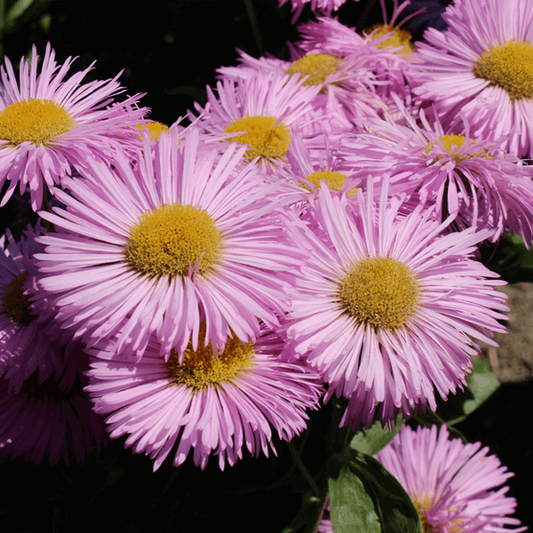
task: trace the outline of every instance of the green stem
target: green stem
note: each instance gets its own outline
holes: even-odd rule
[[[287,442],[287,446],[292,456],[297,467],[300,471],[308,483],[312,490],[314,494],[314,496],[319,497],[320,491],[315,481],[303,463],[292,441]]]
[[[245,0],[245,4],[247,11],[248,17],[250,21],[255,42],[260,56],[264,55],[264,46],[262,38],[257,21],[255,11],[252,0]]]

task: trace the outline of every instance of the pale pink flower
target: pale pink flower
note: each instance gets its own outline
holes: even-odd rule
[[[20,63],[19,81],[8,58],[0,69],[3,86],[0,96],[0,186],[9,183],[0,205],[4,205],[9,200],[18,184],[21,195],[29,188],[32,207],[36,212],[41,206],[44,195],[57,185],[62,185],[63,178],[86,168],[87,157],[109,158],[116,150],[139,142],[134,125],[143,120],[146,110],[137,106],[141,95],[126,98],[123,102],[113,103],[113,98],[126,90],[117,81],[118,76],[111,80],[82,83],[83,79],[91,69],[93,65],[66,78],[74,59],[69,57],[62,66],[56,63],[54,52],[48,44],[39,74],[38,71],[39,58],[34,46],[30,62],[23,58]]]
[[[525,526],[511,529],[506,526],[520,526],[520,521],[510,516],[515,512],[516,500],[506,495],[510,487],[504,485],[512,475],[495,455],[490,455],[487,447],[482,448],[482,443],[463,443],[461,439],[450,439],[447,427],[443,424],[438,432],[436,426],[413,429],[405,425],[392,442],[377,454],[376,458],[396,477],[413,501],[420,515],[423,532],[446,533],[460,532],[465,533],[502,533],[527,531]]]
[[[306,214],[314,222],[298,239],[310,252],[295,286],[287,331],[290,349],[319,370],[329,385],[327,397],[343,395],[351,400],[340,424],[355,428],[361,423],[368,427],[377,415],[384,423],[394,420],[399,411],[410,417],[415,409],[436,408],[435,391],[443,398],[465,384],[465,377],[472,367],[471,358],[478,350],[473,338],[492,344],[492,333],[506,331],[499,321],[505,319],[505,295],[492,287],[506,282],[489,279],[497,276],[472,258],[476,245],[490,235],[490,230],[476,231],[470,228],[453,234],[441,235],[451,221],[440,224],[420,207],[407,216],[397,216],[402,203],[394,198],[388,202],[386,185],[377,204],[372,203],[372,183],[369,179],[366,191],[357,193],[353,201],[332,194],[323,186],[313,211],[310,206]]]
[[[434,103],[444,123],[452,128],[462,129],[462,114],[469,121],[472,136],[478,139],[495,140],[506,137],[503,148],[521,157],[531,157],[533,138],[533,71],[531,67],[533,60],[533,3],[528,0],[462,0],[454,5],[450,5],[442,15],[449,28],[445,32],[430,28],[424,33],[425,43],[420,43],[416,54],[421,63],[420,68],[412,72],[413,90],[421,101],[430,101]]]
[[[35,307],[40,305],[39,297],[51,299],[58,308],[57,319],[64,327],[70,327],[89,344],[118,333],[117,349],[142,354],[151,335],[155,334],[167,355],[172,349],[182,354],[191,339],[196,349],[201,321],[207,321],[205,342],[222,349],[227,338],[233,333],[245,342],[259,335],[258,319],[274,328],[287,308],[288,302],[286,275],[300,263],[299,252],[288,242],[279,210],[287,200],[277,195],[279,187],[266,181],[254,164],[242,165],[242,157],[246,147],[216,143],[204,147],[195,127],[184,133],[172,130],[161,133],[159,143],[152,143],[148,137],[134,167],[123,154],[117,154],[113,171],[107,163],[90,162],[90,179],[72,180],[68,184],[71,192],[56,191],[57,197],[66,206],[41,215],[55,226],[56,232],[39,237],[45,252],[36,255],[43,290],[36,295]]]
[[[169,358],[162,355],[156,341],[151,341],[143,358],[138,363],[115,353],[116,349],[103,347],[91,350],[94,358],[89,374],[90,383],[87,388],[95,404],[95,411],[106,416],[111,438],[127,435],[125,445],[132,448],[134,453],[144,453],[154,460],[155,471],[169,455],[174,466],[180,466],[190,454],[195,464],[203,469],[212,455],[217,456],[219,467],[232,466],[242,457],[245,449],[254,457],[275,451],[275,439],[290,440],[306,428],[307,409],[316,409],[321,392],[321,381],[317,373],[301,362],[291,363],[280,360],[279,355],[284,345],[280,337],[263,327],[261,336],[253,343],[243,343],[235,337],[228,341],[223,352],[214,352],[211,345],[194,351],[190,345],[181,365],[173,352]]]

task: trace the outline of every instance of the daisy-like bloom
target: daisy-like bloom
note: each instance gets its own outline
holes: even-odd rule
[[[381,115],[387,107],[377,92],[376,86],[380,83],[374,70],[376,48],[374,43],[368,41],[355,52],[343,57],[327,52],[306,52],[293,45],[291,53],[292,61],[285,61],[269,57],[254,58],[241,51],[239,60],[241,65],[234,67],[223,67],[217,70],[223,76],[237,81],[252,75],[251,72],[261,72],[266,75],[283,74],[293,76],[302,81],[304,86],[314,86],[318,88],[318,92],[311,101],[311,110],[300,121],[302,125],[300,131],[303,136],[310,138],[326,133],[330,136],[352,130],[357,126],[364,123],[367,118]]]
[[[315,196],[324,182],[330,190],[345,193],[350,197],[355,194],[357,189],[355,181],[351,177],[351,172],[344,173],[337,169],[339,161],[335,154],[336,150],[332,149],[327,136],[321,150],[311,150],[307,148],[300,136],[295,135],[288,154],[289,166],[281,170],[278,174],[280,178],[288,181],[299,187],[299,192],[296,197],[297,200],[305,202],[306,198]]]
[[[27,461],[39,464],[46,460],[53,465],[62,460],[67,466],[72,461],[79,464],[83,462],[87,454],[99,451],[106,438],[105,425],[102,419],[93,411],[91,402],[82,391],[79,384],[64,389],[52,376],[42,383],[34,374],[24,382],[20,391],[14,393],[9,391],[5,379],[0,378],[0,457],[5,458],[23,457]]]
[[[116,350],[105,348],[91,350],[95,358],[89,371],[90,383],[87,389],[95,404],[95,412],[110,416],[106,419],[112,439],[127,434],[126,446],[132,446],[134,453],[144,453],[153,459],[155,471],[171,453],[174,466],[182,464],[191,452],[196,465],[204,469],[211,454],[216,455],[221,469],[241,459],[245,447],[253,457],[275,451],[273,436],[288,440],[306,428],[307,408],[315,409],[322,391],[319,376],[304,364],[284,362],[278,357],[285,344],[279,336],[263,328],[261,336],[254,342],[244,343],[233,335],[222,352],[215,352],[210,344],[194,349],[190,343],[182,360],[173,352],[166,361],[155,342],[151,341],[142,360],[136,363],[129,358],[113,354]],[[205,329],[202,325],[202,337]]]
[[[479,351],[472,338],[493,344],[490,335],[506,330],[498,321],[505,319],[505,295],[492,287],[506,282],[488,279],[497,276],[472,258],[476,244],[491,234],[490,230],[476,231],[470,228],[453,234],[441,235],[451,221],[440,224],[420,207],[407,216],[398,217],[401,202],[394,199],[387,203],[388,188],[385,181],[379,203],[372,203],[372,183],[369,179],[366,191],[359,191],[350,203],[322,186],[314,214],[310,207],[307,212],[319,229],[319,240],[309,231],[297,238],[313,248],[295,285],[287,331],[290,348],[319,370],[329,385],[327,396],[344,396],[350,399],[341,423],[355,428],[361,423],[368,427],[377,413],[383,423],[394,420],[400,410],[407,417],[412,415],[414,409],[424,409],[427,403],[435,410],[435,390],[444,398],[458,386],[462,386],[472,366],[470,357]]]
[[[398,38],[391,36],[391,26],[387,25],[382,28],[374,28],[364,35],[359,35],[354,29],[341,24],[338,20],[327,17],[320,17],[317,22],[305,23],[298,28],[303,39],[298,42],[298,46],[305,51],[323,54],[327,54],[342,58],[352,58],[353,65],[352,70],[359,82],[373,87],[378,97],[382,100],[381,107],[391,106],[390,93],[396,93],[402,95],[405,99],[411,93],[407,81],[406,76],[413,66],[414,62],[409,49],[402,51],[408,34],[403,30],[398,30]]]
[[[42,65],[38,74],[39,59],[35,46],[29,63],[23,58],[20,63],[19,81],[8,58],[0,69],[3,86],[0,96],[0,186],[9,183],[0,205],[4,205],[10,198],[18,184],[21,194],[29,188],[32,207],[36,212],[41,207],[43,195],[55,185],[61,185],[64,177],[72,174],[73,169],[78,170],[85,169],[87,157],[108,158],[118,147],[126,147],[138,139],[133,126],[144,118],[146,109],[136,106],[141,96],[128,97],[122,102],[111,105],[115,96],[125,90],[115,78],[107,81],[94,81],[82,85],[83,79],[91,69],[93,65],[66,78],[74,59],[69,57],[63,65],[56,64],[54,51],[47,45]]]
[[[10,392],[16,392],[21,388],[23,381],[27,379],[38,369],[38,379],[42,382],[53,374],[57,376],[63,373],[66,364],[63,354],[64,343],[60,339],[60,335],[52,321],[51,310],[47,310],[47,317],[40,317],[31,310],[30,297],[34,290],[32,280],[34,273],[29,263],[38,246],[35,241],[36,234],[29,230],[17,243],[8,228],[0,240],[1,251],[0,256],[0,376],[4,375],[5,380],[9,384]]]
[[[461,439],[450,439],[448,429],[443,425],[437,433],[437,426],[412,428],[404,426],[392,442],[377,454],[376,458],[396,477],[413,501],[419,513],[424,533],[477,533],[482,532],[501,533],[526,531],[527,527],[511,528],[507,526],[520,526],[520,521],[510,516],[515,512],[516,500],[506,495],[510,487],[503,486],[512,475],[496,456],[490,455],[488,447],[482,448],[481,442],[464,444]]]
[[[249,146],[244,156],[248,160],[257,159],[261,170],[271,173],[278,167],[286,164],[286,156],[292,137],[292,130],[298,131],[306,125],[302,119],[313,110],[311,102],[321,88],[314,86],[303,86],[303,82],[296,77],[290,77],[278,72],[266,73],[249,71],[247,76],[239,80],[225,78],[217,83],[218,99],[211,89],[207,87],[208,102],[205,109],[197,108],[201,115],[201,120],[197,123],[218,139],[222,137]]]
[[[468,119],[473,136],[478,139],[497,140],[503,136],[508,137],[503,148],[521,157],[531,156],[533,137],[533,3],[528,0],[511,0],[504,2],[497,0],[462,0],[447,8],[443,17],[450,28],[441,32],[429,27],[423,36],[428,43],[421,43],[416,55],[421,61],[420,69],[413,73],[413,90],[421,100],[433,101],[443,119],[453,128],[462,128],[460,113]]]
[[[450,215],[456,217],[455,225],[462,229],[469,226],[488,227],[494,230],[491,240],[495,242],[508,231],[520,234],[528,246],[533,236],[533,171],[516,157],[501,149],[502,138],[498,142],[472,138],[468,121],[464,120],[462,134],[453,134],[442,126],[436,118],[432,123],[422,110],[416,119],[398,101],[398,108],[401,113],[403,125],[393,120],[369,120],[367,124],[370,133],[346,136],[338,152],[340,157],[353,166],[375,175],[389,172],[397,190],[402,187],[405,194],[413,194],[413,203],[436,207],[436,216],[443,220]]]
[[[206,320],[206,342],[222,350],[227,338],[234,334],[246,342],[259,334],[258,319],[274,328],[288,305],[286,276],[301,260],[287,238],[279,209],[285,200],[277,195],[279,186],[265,182],[254,164],[242,165],[242,155],[247,148],[229,144],[220,155],[221,143],[203,146],[197,128],[182,133],[174,129],[161,133],[158,144],[146,137],[134,168],[123,154],[117,154],[113,171],[109,165],[96,161],[90,163],[91,179],[69,181],[70,194],[57,190],[56,195],[66,208],[53,208],[54,213],[42,213],[58,230],[38,238],[45,248],[44,253],[36,254],[42,290],[34,296],[35,308],[48,305],[47,297],[58,307],[56,319],[66,327],[71,327],[89,344],[120,331],[117,348],[142,354],[151,334],[155,333],[167,355],[172,350],[183,354],[191,336],[197,348],[200,320]]]

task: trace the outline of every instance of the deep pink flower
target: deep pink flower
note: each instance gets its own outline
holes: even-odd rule
[[[15,393],[8,391],[8,385],[5,379],[0,378],[0,457],[5,458],[23,457],[27,461],[39,464],[48,459],[50,465],[62,461],[68,465],[72,461],[82,463],[88,453],[97,452],[106,440],[105,426],[103,420],[93,412],[91,402],[79,388],[79,384],[65,388],[51,377],[41,383],[34,374],[22,384],[21,389]]]

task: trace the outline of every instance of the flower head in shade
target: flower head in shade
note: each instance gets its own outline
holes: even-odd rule
[[[520,526],[520,521],[510,516],[515,512],[516,500],[506,495],[508,487],[502,485],[512,476],[495,455],[489,455],[489,449],[479,442],[465,444],[459,439],[450,440],[447,428],[444,424],[437,433],[437,426],[412,428],[404,426],[392,442],[377,454],[376,458],[396,477],[413,501],[420,514],[423,533],[476,533],[480,532],[505,533],[511,531],[520,532],[528,529],[524,527],[510,530],[507,526]]]
[[[258,320],[274,327],[288,305],[285,275],[300,262],[299,252],[290,245],[279,213],[284,200],[277,195],[278,186],[266,183],[254,164],[242,165],[242,155],[246,148],[230,144],[220,153],[220,143],[203,146],[197,129],[193,128],[183,134],[173,129],[161,133],[158,144],[146,137],[135,168],[123,155],[117,154],[113,172],[107,164],[91,162],[91,180],[70,180],[70,194],[60,191],[55,192],[66,207],[43,214],[58,230],[39,239],[46,249],[36,256],[43,290],[35,296],[35,307],[40,306],[40,297],[51,298],[58,307],[57,319],[65,327],[73,327],[89,344],[115,333],[119,334],[118,349],[142,354],[151,334],[155,333],[167,355],[173,350],[182,354],[190,341],[197,347],[200,322],[206,321],[206,340],[221,350],[231,333],[246,342],[259,334]]]
[[[504,2],[497,0],[463,0],[447,8],[443,17],[449,28],[443,32],[430,28],[423,34],[427,43],[420,43],[417,55],[421,62],[420,69],[412,73],[414,91],[420,99],[434,102],[442,118],[453,127],[462,127],[461,113],[468,119],[473,136],[478,139],[497,140],[503,136],[507,137],[503,148],[521,157],[531,156],[533,141],[533,4],[528,0],[511,0]]]
[[[48,44],[39,74],[38,67],[39,58],[34,46],[30,62],[21,59],[18,81],[11,63],[7,57],[4,66],[0,69],[3,86],[0,96],[0,186],[10,182],[1,203],[5,205],[18,185],[21,193],[29,189],[33,210],[40,209],[44,193],[56,185],[61,185],[63,178],[72,174],[73,169],[84,169],[88,156],[107,158],[119,147],[126,147],[138,139],[133,126],[144,118],[146,109],[136,107],[140,96],[129,97],[122,102],[111,105],[115,96],[125,90],[116,79],[81,83],[93,65],[66,78],[74,58],[68,58],[63,65],[56,64],[54,52]]]
[[[10,392],[18,392],[24,381],[36,372],[41,383],[54,373],[58,379],[67,365],[63,352],[64,344],[52,317],[53,309],[46,309],[42,316],[32,310],[30,298],[34,292],[33,281],[35,273],[30,264],[34,253],[38,248],[34,238],[41,232],[28,230],[26,236],[22,236],[17,243],[8,228],[0,240],[1,251],[0,261],[0,373],[8,384]]]
[[[396,190],[413,195],[411,203],[436,207],[436,216],[442,221],[450,215],[455,217],[454,226],[462,229],[473,226],[490,228],[494,230],[490,239],[495,242],[508,231],[520,234],[528,244],[533,236],[533,171],[515,156],[507,153],[501,147],[502,141],[489,141],[472,137],[468,121],[464,119],[462,131],[455,134],[444,128],[437,118],[433,121],[422,110],[416,119],[398,102],[403,124],[393,120],[369,120],[367,124],[370,132],[346,137],[338,153],[345,162],[376,176],[385,173],[390,173]]]
[[[279,5],[280,7],[290,1],[291,3],[292,11],[294,11],[293,22],[297,20],[306,5],[309,4],[312,11],[320,11],[329,15],[333,11],[338,10],[347,0],[279,0]]]
[[[210,344],[194,349],[190,343],[182,362],[174,352],[166,361],[155,342],[151,341],[143,358],[137,363],[126,357],[113,355],[113,349],[93,349],[95,358],[91,366],[88,390],[95,404],[96,412],[109,416],[106,420],[112,438],[127,435],[126,446],[132,446],[134,453],[145,453],[153,459],[155,471],[170,453],[174,466],[181,465],[191,452],[195,464],[204,469],[211,455],[216,455],[221,469],[227,464],[231,466],[242,457],[244,447],[254,456],[274,450],[273,436],[288,440],[306,428],[307,409],[316,407],[322,391],[318,374],[301,363],[286,363],[278,358],[284,342],[279,336],[263,328],[262,335],[254,342],[243,343],[236,336],[227,341],[224,351],[215,353]]]
[[[82,391],[78,382],[64,389],[52,376],[41,383],[34,374],[23,383],[20,391],[10,393],[6,380],[0,377],[0,457],[5,458],[23,457],[27,461],[39,464],[46,460],[53,465],[61,460],[68,465],[71,461],[82,463],[88,453],[97,452],[106,440],[105,426],[103,420],[93,411],[91,402]]]
[[[314,245],[295,287],[287,332],[290,348],[319,370],[328,384],[328,398],[334,394],[351,398],[340,425],[371,424],[376,414],[385,422],[393,420],[400,410],[406,416],[428,404],[435,409],[435,389],[443,398],[463,384],[471,366],[470,356],[478,350],[472,338],[495,344],[490,338],[493,332],[506,330],[497,320],[505,319],[505,295],[492,287],[506,282],[486,279],[497,276],[471,258],[475,245],[490,235],[490,230],[477,232],[472,229],[441,236],[449,221],[440,224],[432,219],[430,212],[417,209],[407,216],[399,217],[400,201],[387,201],[388,190],[385,183],[379,203],[372,203],[372,184],[370,179],[365,192],[359,192],[350,203],[344,197],[334,196],[323,186],[314,213],[309,207],[307,214],[313,217],[319,239],[309,231],[307,237]]]
[[[296,77],[288,77],[284,73],[272,72],[266,74],[262,72],[249,70],[248,75],[240,80],[225,78],[217,83],[218,98],[208,86],[208,102],[204,110],[199,109],[201,113],[201,120],[197,122],[208,132],[218,138],[222,137],[231,141],[235,141],[248,147],[244,157],[249,161],[257,158],[261,169],[270,173],[279,166],[286,164],[286,156],[292,137],[292,130],[298,131],[305,126],[304,118],[312,109],[311,101],[321,88],[314,86],[303,86],[303,82]]]

